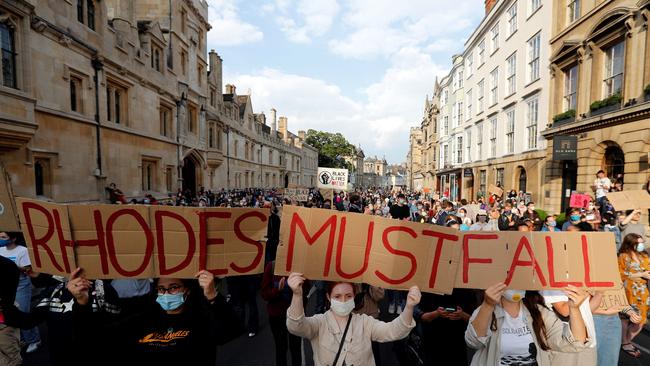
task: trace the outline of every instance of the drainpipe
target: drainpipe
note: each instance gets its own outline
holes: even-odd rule
[[[177,121],[176,137],[177,149],[177,173],[178,181],[182,182],[182,170],[180,158],[181,154],[181,148],[180,133],[181,129],[180,112],[182,106],[183,106],[185,99],[185,95],[183,92],[180,100],[176,102],[177,110],[177,115],[176,113]],[[182,183],[180,187],[183,191],[183,187]]]
[[[92,58],[91,64],[94,70],[94,78],[93,76],[95,91],[95,105],[96,109],[95,113],[96,131],[96,143],[97,157],[96,162],[97,166],[96,171],[96,176],[100,178],[103,174],[102,167],[102,158],[101,139],[100,135],[101,129],[101,124],[99,110],[99,71],[103,69],[103,64],[96,58]]]

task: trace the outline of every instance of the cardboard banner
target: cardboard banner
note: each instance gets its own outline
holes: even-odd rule
[[[11,231],[15,232],[20,230],[14,204],[14,198],[10,183],[9,177],[4,170],[4,166],[0,162],[0,231]]]
[[[491,232],[462,232],[439,226],[387,219],[375,216],[290,206],[284,209],[275,269],[277,275],[286,275],[291,272],[301,272],[309,279],[357,282],[363,282],[386,288],[405,289],[417,284],[423,292],[450,293],[454,287],[484,289],[498,282],[505,282],[510,288],[532,290],[564,288],[569,284],[584,287],[606,289],[619,288],[621,284],[613,233]]]
[[[199,270],[206,269],[217,275],[235,275],[254,274],[263,272],[264,240],[267,230],[267,210],[236,208],[231,209],[215,208],[127,205],[72,205],[52,204],[35,200],[17,198],[17,203],[21,226],[24,233],[34,271],[66,276],[77,267],[84,268],[87,278],[150,278],[161,277],[192,278]]]
[[[617,289],[610,290],[604,291],[603,297],[599,309],[604,310],[617,306],[628,306],[629,304],[626,295],[625,291],[622,286]]]
[[[488,188],[488,192],[492,194],[496,194],[498,197],[502,197],[504,192],[503,189],[492,184],[490,184]]]
[[[285,188],[283,191],[283,196],[288,198],[294,201],[303,202],[305,202],[309,200],[309,189],[307,188]]]
[[[570,207],[575,208],[587,208],[589,207],[589,203],[591,200],[591,196],[587,194],[582,194],[574,192],[573,192],[570,197]]]
[[[650,208],[650,195],[644,190],[635,190],[631,191],[610,192],[605,195],[614,208],[618,211],[623,211],[637,209],[645,209]]]
[[[317,178],[318,183],[317,184],[317,188],[333,189],[347,191],[348,189],[348,169],[341,169],[318,167]]]

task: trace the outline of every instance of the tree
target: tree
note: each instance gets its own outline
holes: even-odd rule
[[[332,133],[310,129],[307,132],[306,141],[307,143],[317,149],[319,152],[318,162],[320,167],[341,168],[351,170],[352,166],[349,162],[345,161],[345,157],[353,156],[356,152],[356,148],[346,140],[346,138],[340,133]]]

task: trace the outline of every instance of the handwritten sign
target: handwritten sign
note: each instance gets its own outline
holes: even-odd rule
[[[582,194],[574,192],[573,192],[570,197],[570,207],[575,208],[587,208],[589,207],[589,203],[591,200],[591,196],[587,194]]]
[[[562,288],[570,284],[583,287],[610,289],[621,285],[612,233],[490,232],[461,232],[438,226],[386,219],[374,216],[290,206],[284,209],[281,230],[281,239],[276,260],[276,274],[285,275],[291,272],[302,272],[309,279],[357,282],[363,282],[386,288],[405,289],[417,284],[424,292],[450,293],[454,287],[484,289],[495,283],[504,281],[511,288],[533,290]]]
[[[34,271],[60,275],[67,275],[77,267],[82,267],[89,278],[144,278],[163,277],[192,278],[200,269],[206,269],[217,275],[239,275],[261,273],[263,269],[264,247],[263,243],[267,228],[267,210],[257,209],[236,209],[127,205],[65,205],[18,198],[17,203],[21,226],[24,233]]]
[[[284,197],[286,197],[294,201],[303,202],[308,201],[309,197],[309,189],[305,188],[285,188],[283,192]]]
[[[650,194],[643,190],[635,190],[631,191],[611,192],[606,194],[607,198],[615,209],[618,211],[621,211],[637,209],[643,209],[650,208]]]
[[[488,192],[492,194],[496,194],[498,197],[502,197],[504,192],[503,189],[492,184],[490,184],[488,188]]]

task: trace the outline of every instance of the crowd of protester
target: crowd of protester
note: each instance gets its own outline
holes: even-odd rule
[[[379,343],[392,342],[397,360],[403,365],[434,365],[443,353],[448,365],[616,365],[621,351],[634,358],[644,357],[633,341],[648,321],[650,261],[645,245],[649,236],[639,210],[617,212],[607,200],[607,192],[623,189],[621,176],[614,184],[599,171],[594,179],[592,200],[584,207],[571,207],[565,212],[546,212],[525,193],[512,190],[501,196],[496,194],[482,195],[475,200],[450,201],[444,194],[366,189],[339,193],[327,199],[317,189],[310,189],[306,201],[298,202],[282,195],[282,189],[184,190],[160,200],[150,195],[129,201],[114,183],[106,189],[111,203],[211,207],[256,207],[270,210],[264,275],[217,278],[203,270],[193,279],[86,280],[81,268],[67,278],[33,273],[21,233],[0,233],[0,365],[20,365],[22,353],[30,353],[39,348],[38,324],[47,323],[51,365],[113,364],[119,362],[143,364],[215,364],[217,346],[243,335],[254,338],[261,329],[257,303],[259,293],[266,304],[268,323],[275,343],[275,365],[302,365],[302,338],[310,341],[315,365],[382,365]],[[597,231],[614,233],[621,277],[629,305],[602,309],[603,292],[568,287],[561,291],[521,291],[498,282],[485,290],[455,289],[451,295],[421,294],[416,286],[407,291],[387,290],[366,284],[338,283],[311,280],[296,272],[284,277],[273,274],[283,208],[287,205],[322,208],[448,227],[463,231]],[[35,306],[30,306],[33,286],[41,290]],[[310,300],[315,304],[313,312],[306,305]]]

